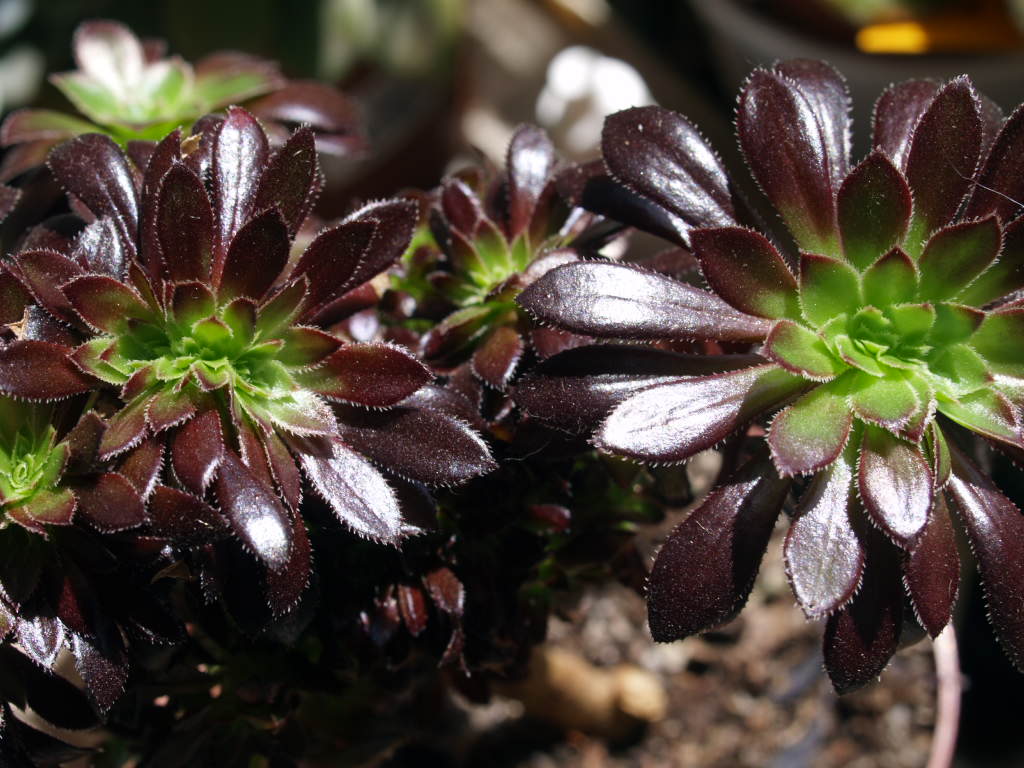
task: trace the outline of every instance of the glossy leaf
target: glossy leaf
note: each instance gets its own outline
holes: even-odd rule
[[[966,218],[981,217],[993,212],[1002,222],[1010,222],[1020,213],[1019,201],[1024,199],[1024,110],[1019,105],[1002,126],[981,168],[964,213]]]
[[[944,493],[938,493],[927,525],[914,545],[904,565],[904,578],[915,614],[921,624],[932,637],[936,637],[950,621],[957,597],[960,579],[960,562],[956,539]]]
[[[884,153],[875,150],[852,171],[839,188],[837,199],[838,224],[846,257],[857,269],[863,269],[901,242],[909,224],[912,202],[910,189],[902,175]]]
[[[518,126],[510,141],[507,152],[506,164],[508,179],[507,199],[508,211],[508,232],[512,238],[526,229],[547,183],[555,164],[555,150],[549,138],[540,128],[530,125]]]
[[[915,128],[907,158],[905,172],[914,197],[914,211],[904,247],[913,257],[918,254],[929,234],[951,221],[965,195],[969,191],[981,149],[982,129],[979,105],[973,86],[965,75],[953,80],[938,91]]]
[[[762,365],[722,374],[697,377],[650,387],[626,399],[613,409],[595,436],[595,443],[600,449],[645,461],[678,462],[712,446],[756,417],[775,408],[806,389],[810,383],[773,365]]]
[[[156,535],[167,538],[176,545],[189,547],[209,543],[228,529],[225,518],[203,500],[185,492],[163,485],[159,485],[154,489],[149,505],[149,521],[153,531]]]
[[[796,84],[776,72],[755,69],[741,89],[737,111],[737,134],[747,163],[754,177],[784,221],[802,249],[833,255],[838,249],[835,203],[836,186],[833,180],[833,168],[840,169],[847,159],[831,155],[835,150],[833,134],[825,131],[816,114],[818,100],[810,101]]]
[[[1020,551],[1024,543],[1024,518],[1014,504],[998,490],[989,478],[963,454],[953,448],[953,473],[947,486],[947,493],[966,530],[981,575],[989,618],[1002,647],[1017,668],[1024,669],[1024,613],[1020,609],[1020,596],[1024,587],[1024,552]]]
[[[852,601],[829,618],[825,628],[824,643],[825,668],[838,694],[844,694],[867,684],[879,676],[898,647],[903,625],[903,591],[899,576],[897,555],[878,532],[868,537],[868,558],[860,588]]]
[[[219,412],[212,409],[204,411],[175,432],[171,448],[171,462],[175,475],[187,489],[201,497],[212,480],[225,453],[225,447]]]
[[[105,533],[112,533],[137,527],[145,522],[146,517],[142,499],[135,487],[121,474],[108,472],[101,475],[93,482],[76,488],[75,492],[78,502],[78,515],[98,530]]]
[[[0,345],[0,393],[23,400],[59,400],[88,391],[94,386],[94,380],[81,371],[68,357],[68,351],[65,347],[45,341],[31,340],[17,340]]]
[[[214,488],[222,510],[232,530],[242,543],[270,569],[279,570],[287,566],[291,554],[292,542],[292,527],[288,513],[275,493],[261,482],[230,450],[225,450],[221,459]]]
[[[525,348],[522,338],[516,330],[508,326],[503,326],[494,330],[473,354],[472,361],[473,370],[481,379],[500,391],[504,390],[512,376]]]
[[[307,125],[293,132],[286,142],[274,153],[261,177],[253,208],[260,211],[272,206],[276,207],[287,226],[289,233],[294,235],[312,207],[321,183],[320,173],[313,132]]]
[[[882,94],[876,103],[873,116],[873,145],[888,156],[899,170],[904,170],[915,127],[932,102],[939,87],[936,82],[924,80],[909,80],[889,86]]]
[[[308,450],[297,451],[301,466],[317,492],[328,504],[341,521],[359,535],[387,543],[396,542],[402,534],[401,514],[395,494],[382,475],[368,461],[335,440],[330,440],[315,454]]]
[[[763,339],[769,329],[767,321],[737,312],[712,294],[654,273],[646,272],[624,264],[596,262],[578,262],[559,267],[540,278],[519,295],[517,302],[541,322],[553,324],[574,332],[592,336],[634,339],[713,339],[727,341],[750,341]]]
[[[926,526],[933,503],[934,481],[930,465],[918,448],[880,428],[867,426],[864,432],[858,469],[858,488],[865,507],[873,522],[902,548],[910,550]]]
[[[217,298],[223,303],[239,296],[261,299],[271,287],[287,263],[290,243],[286,226],[277,210],[269,209],[244,224],[232,239],[225,258]]]
[[[214,134],[211,166],[213,197],[215,217],[214,238],[214,276],[219,278],[220,268],[231,240],[251,214],[260,175],[268,159],[268,144],[266,136],[254,117],[243,109],[233,107]]]
[[[861,373],[852,379],[849,395],[849,405],[854,414],[863,421],[879,425],[891,431],[897,431],[907,425],[911,419],[925,403],[921,403],[914,387],[909,381],[895,376],[877,377]]]
[[[702,504],[671,532],[656,558],[648,584],[648,617],[652,635],[656,642],[671,642],[724,623],[734,617],[746,602],[776,520],[790,485],[789,481],[778,476],[768,461],[752,459],[727,480],[712,490]]]
[[[728,178],[718,157],[695,128],[681,115],[657,106],[630,108],[606,118],[602,134],[602,154],[608,169],[616,181],[653,202],[690,226],[727,226],[736,222]]]
[[[702,272],[715,293],[741,312],[768,318],[790,317],[797,318],[800,313],[796,280],[773,245],[760,233],[739,226],[713,229],[696,229],[691,234],[693,253],[700,262]]]
[[[172,166],[162,180],[157,201],[157,230],[165,278],[175,283],[190,281],[208,281],[211,274],[214,220],[213,213],[206,191],[200,178],[185,165],[179,163]]]
[[[818,473],[800,498],[797,513],[786,535],[784,546],[786,572],[798,602],[807,616],[814,619],[829,615],[843,606],[851,599],[860,584],[865,562],[865,549],[850,520],[859,512],[853,485],[854,463],[852,456],[843,456]]]
[[[295,375],[297,380],[305,387],[330,399],[375,407],[385,407],[398,403],[432,379],[429,370],[421,363],[402,349],[382,344],[351,344],[340,348],[315,368]]]
[[[78,314],[91,326],[102,332],[118,334],[124,331],[131,320],[149,320],[153,318],[152,311],[134,290],[112,278],[98,275],[85,275],[76,278],[65,285],[62,290]]]
[[[431,409],[399,406],[386,411],[371,411],[349,407],[338,407],[339,434],[346,445],[400,476],[429,485],[457,485],[493,470],[497,467],[485,442],[467,425],[447,414]]]

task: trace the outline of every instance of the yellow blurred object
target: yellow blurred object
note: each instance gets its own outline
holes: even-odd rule
[[[971,13],[959,12],[942,13],[925,19],[889,22],[868,25],[857,31],[856,44],[862,52],[874,54],[910,54],[933,53],[991,52],[1015,50],[1024,47],[1024,40],[1004,8],[987,4],[983,9]]]

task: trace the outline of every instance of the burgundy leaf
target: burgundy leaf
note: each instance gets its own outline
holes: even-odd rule
[[[223,452],[217,475],[215,486],[217,498],[232,530],[245,546],[273,571],[286,568],[290,562],[293,532],[289,515],[276,494],[255,476],[231,451]]]
[[[1020,201],[1024,199],[1024,108],[1019,106],[1002,126],[983,165],[966,207],[965,218],[979,218],[990,213],[996,214],[1003,223],[1015,219],[1020,210]]]
[[[837,692],[843,694],[863,686],[878,677],[898,647],[903,624],[903,591],[898,568],[898,555],[880,534],[869,530],[868,557],[860,589],[851,602],[828,619],[824,636],[824,654],[826,670]]]
[[[693,378],[651,387],[629,397],[614,408],[597,433],[595,443],[600,449],[644,461],[678,462],[714,445],[756,417],[777,407],[809,387],[812,383],[793,375],[774,365],[758,365],[737,371]]]
[[[152,431],[156,434],[181,424],[191,418],[196,413],[196,406],[193,401],[193,397],[186,388],[177,392],[164,390],[157,393],[150,402],[147,408],[146,419]]]
[[[367,204],[349,216],[345,221],[374,221],[377,225],[376,232],[370,245],[351,278],[336,289],[339,295],[369,280],[393,265],[407,249],[418,222],[418,204],[412,199],[395,198]]]
[[[904,170],[914,132],[919,120],[928,108],[939,88],[938,84],[932,81],[920,80],[909,80],[889,86],[875,104],[873,119],[874,132],[873,145],[887,155],[898,169]]]
[[[302,485],[300,473],[293,458],[284,443],[276,433],[272,432],[263,436],[263,445],[274,480],[284,500],[293,511],[298,511],[302,496]]]
[[[0,324],[6,325],[21,320],[27,306],[33,303],[33,297],[12,274],[7,263],[0,263]]]
[[[281,616],[296,606],[309,583],[312,563],[312,550],[306,529],[301,517],[297,514],[291,514],[291,535],[292,545],[288,561],[282,568],[268,571],[266,575],[266,585],[268,605],[275,616]]]
[[[1024,218],[1018,218],[1003,230],[1003,246],[998,260],[958,295],[958,300],[971,306],[982,307],[996,300],[1007,296],[1024,287]]]
[[[728,341],[761,341],[771,328],[767,321],[737,312],[712,294],[655,273],[651,273],[623,264],[600,262],[578,262],[559,267],[540,278],[519,295],[517,302],[540,322],[553,324],[574,332],[592,336],[646,340],[657,339],[706,339]]]
[[[298,443],[297,453],[300,464],[319,495],[327,502],[339,519],[359,535],[387,543],[394,543],[400,538],[402,531],[401,513],[395,493],[380,473],[365,459],[336,440],[327,440],[320,443],[315,454]]]
[[[825,130],[817,115],[818,99],[809,100],[798,85],[780,74],[763,70],[754,70],[742,88],[737,109],[737,130],[741,147],[752,174],[780,214],[799,245],[805,250],[829,254],[837,251],[834,168],[846,162],[846,157],[833,157],[830,153],[835,150],[832,132]]]
[[[1013,503],[997,489],[991,480],[963,454],[950,445],[953,458],[953,471],[946,492],[965,527],[982,579],[989,616],[996,635],[1008,656],[1018,669],[1024,669],[1024,613],[1021,609],[1020,597],[1024,591],[1024,517]]]
[[[64,644],[65,638],[64,629],[60,621],[55,618],[44,616],[37,616],[30,619],[21,619],[16,626],[15,635],[18,643],[25,654],[40,666],[46,669],[52,668]]]
[[[508,179],[508,234],[513,238],[527,228],[539,200],[548,182],[555,164],[555,152],[551,141],[544,131],[534,125],[521,125],[516,130],[509,143],[506,164]]]
[[[670,642],[727,622],[741,610],[749,595],[776,520],[791,482],[779,477],[768,460],[751,459],[726,481],[712,490],[702,504],[672,531],[655,559],[648,585],[648,617],[652,636],[656,642]]]
[[[260,176],[266,164],[269,150],[266,135],[252,114],[238,107],[231,107],[214,135],[211,161],[212,183],[215,217],[215,238],[214,277],[219,280],[220,268],[232,239],[252,212]]]
[[[858,475],[858,485],[863,502],[873,522],[903,548],[910,549],[927,524],[933,500],[934,482],[930,464],[917,447],[881,428],[869,425],[865,429],[861,448]]]
[[[76,238],[70,256],[90,272],[107,275],[122,280],[126,277],[131,256],[125,249],[112,219],[107,216],[97,219],[81,230]]]
[[[804,97],[811,105],[821,125],[830,163],[833,187],[837,189],[849,171],[851,135],[850,97],[844,77],[826,62],[812,59],[787,59],[776,64],[774,70],[796,85]]]
[[[475,351],[472,357],[473,370],[481,379],[499,391],[505,390],[524,351],[524,342],[518,332],[510,326],[501,326],[493,331]]]
[[[953,80],[941,89],[922,116],[914,132],[906,163],[906,176],[913,193],[914,212],[906,243],[911,256],[919,253],[925,239],[931,232],[951,221],[971,185],[981,151],[982,127],[978,101],[972,85],[965,75]]]
[[[131,320],[152,320],[152,310],[135,291],[126,285],[110,277],[98,275],[85,275],[76,278],[63,286],[63,291],[78,314],[91,326],[102,332],[117,334],[123,332]]]
[[[854,493],[852,461],[843,458],[836,461],[816,475],[801,497],[796,516],[787,533],[784,545],[786,572],[800,606],[808,617],[814,619],[831,614],[849,601],[859,586],[864,569],[865,555],[864,548],[851,522],[851,517],[859,511]]]
[[[158,285],[163,277],[163,263],[160,251],[158,227],[157,222],[160,185],[164,177],[176,163],[181,162],[181,129],[175,129],[155,146],[143,174],[141,198],[142,207],[139,234],[141,245],[140,257],[148,275],[153,283]]]
[[[128,480],[143,499],[147,499],[151,493],[163,466],[163,442],[158,439],[149,439],[142,442],[136,447],[130,451],[120,464],[117,471]]]
[[[319,82],[291,80],[284,83],[252,104],[253,110],[263,119],[296,124],[310,124],[315,130],[333,133],[355,133],[359,124],[359,117],[356,105],[337,89]]]
[[[693,252],[709,285],[716,294],[741,312],[768,318],[800,317],[797,281],[774,246],[760,233],[741,227],[725,227],[713,229],[696,229],[691,234]]]
[[[78,320],[73,308],[64,293],[60,290],[60,286],[79,276],[84,275],[84,271],[78,264],[59,253],[47,250],[23,251],[9,264],[9,270],[32,295],[39,304],[57,319],[70,324],[76,324]]]
[[[68,458],[65,472],[73,474],[86,474],[91,472],[95,467],[100,440],[106,427],[105,423],[94,410],[90,410],[81,416],[77,423],[69,432],[64,440],[68,447]]]
[[[98,530],[105,533],[112,533],[137,527],[145,522],[146,518],[142,499],[134,486],[121,474],[108,472],[101,475],[93,482],[75,487],[75,491],[78,501],[78,514]]]
[[[277,209],[271,208],[245,223],[232,239],[226,255],[218,293],[219,302],[224,303],[238,296],[245,296],[257,299],[263,298],[287,263],[290,243],[287,229]]]
[[[100,134],[85,134],[59,145],[51,151],[48,161],[49,167],[62,187],[79,199],[98,217],[109,216],[116,226],[126,252],[134,254],[139,215],[138,203],[132,170],[120,148],[107,136]]]
[[[862,270],[902,241],[908,227],[912,210],[911,190],[902,175],[883,152],[875,150],[852,171],[839,188],[837,199],[838,224],[845,255],[853,265]]]
[[[685,223],[684,227],[727,226],[735,223],[735,213],[727,174],[718,157],[697,130],[681,115],[657,106],[632,108],[606,117],[602,135],[602,155],[609,171],[617,182],[654,203]],[[678,230],[677,226],[670,226],[669,231]],[[681,241],[677,235],[672,240]]]
[[[85,684],[87,693],[95,708],[102,714],[106,713],[123,692],[128,678],[128,664],[119,658],[111,658],[97,650],[88,640],[74,633],[70,638],[72,655],[74,658],[76,671]]]
[[[261,178],[253,206],[254,210],[263,210],[272,206],[276,207],[287,226],[289,234],[295,234],[311,209],[321,185],[321,177],[312,130],[307,125],[293,133],[271,158]]]
[[[632,394],[654,385],[668,383],[684,377],[703,376],[764,362],[763,358],[751,355],[686,356],[648,347],[633,347],[621,345],[592,345],[570,350],[542,363],[518,380],[513,395],[516,403],[528,413],[560,428],[576,433],[589,432],[613,407]]]
[[[339,420],[339,434],[345,444],[391,471],[408,479],[430,485],[457,485],[497,468],[485,443],[470,427],[450,415],[434,409],[399,406],[385,411],[372,411],[350,407],[340,407],[336,409]]]
[[[26,502],[6,508],[6,512],[9,517],[28,529],[46,535],[45,525],[67,526],[71,524],[77,505],[75,495],[69,488],[60,488],[56,490],[38,490]]]
[[[398,607],[404,625],[412,636],[417,637],[426,629],[429,617],[426,599],[422,590],[417,586],[398,585]]]
[[[318,235],[309,245],[298,260],[290,276],[295,277],[304,276],[308,278],[308,293],[307,306],[314,310],[320,308],[339,295],[342,286],[352,286],[357,269],[364,259],[379,227],[375,221],[354,221],[343,223]]]
[[[205,411],[194,418],[176,432],[171,448],[171,462],[175,475],[187,489],[201,496],[211,481],[225,453],[224,441],[219,412],[214,409]]]
[[[382,344],[350,344],[340,348],[315,368],[296,374],[296,379],[305,387],[330,399],[375,407],[386,407],[399,402],[430,381],[432,375],[426,367],[403,349]]]
[[[163,265],[163,277],[175,283],[191,281],[208,282],[211,276],[214,227],[213,211],[203,183],[197,175],[185,165],[177,163],[166,173],[160,186],[157,201],[157,232]]]
[[[442,228],[443,237],[438,237],[439,242],[443,242],[452,236],[451,229],[470,239],[475,237],[479,225],[486,216],[477,197],[464,180],[457,177],[443,179],[440,189],[440,203],[444,218],[432,221],[431,228]]]
[[[442,612],[452,617],[459,618],[463,615],[465,603],[465,587],[451,569],[442,567],[425,574],[424,583],[436,607]]]
[[[188,547],[200,546],[211,542],[221,535],[227,528],[225,518],[206,502],[192,495],[164,485],[159,485],[154,489],[149,505],[149,522],[154,533],[158,536],[165,537],[176,545]]]
[[[127,404],[110,418],[100,443],[99,450],[99,460],[104,461],[133,447],[140,443],[147,431],[146,413],[149,402],[148,398],[140,398]]]
[[[934,639],[950,621],[957,596],[960,578],[960,561],[956,540],[944,494],[938,493],[928,523],[904,564],[904,580],[916,615],[920,623]]]
[[[94,380],[82,372],[68,357],[69,350],[65,347],[45,341],[31,340],[16,340],[0,346],[0,393],[20,399],[31,400],[59,400],[87,391],[94,386]]]

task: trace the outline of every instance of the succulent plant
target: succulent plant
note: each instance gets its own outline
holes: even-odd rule
[[[518,128],[509,142],[505,171],[474,165],[444,180],[440,187],[422,200],[421,226],[393,282],[398,295],[386,301],[402,311],[392,322],[411,332],[421,331],[420,350],[425,361],[446,372],[468,361],[473,375],[494,390],[505,391],[528,351],[542,358],[573,344],[573,336],[535,326],[513,301],[524,287],[551,268],[578,258],[575,240],[584,233],[594,217],[580,209],[566,207],[556,189],[557,159],[549,137],[538,127],[526,124]],[[416,303],[410,310],[404,305],[410,297]]]
[[[1024,285],[1024,220],[1018,217],[1024,185],[1020,171],[1022,109],[1005,121],[964,76],[943,84],[915,81],[893,85],[876,103],[872,152],[851,169],[849,101],[843,79],[825,64],[799,60],[755,71],[740,91],[736,128],[748,168],[789,232],[775,241],[738,223],[746,209],[713,150],[684,117],[657,107],[630,109],[607,118],[603,137],[604,183],[617,187],[622,219],[646,226],[693,251],[710,291],[625,264],[590,261],[561,266],[525,289],[518,302],[540,320],[580,334],[646,341],[697,339],[721,343],[735,353],[711,358],[613,346],[581,363],[578,349],[554,358],[531,379],[535,411],[560,412],[562,420],[602,418],[593,440],[600,449],[645,462],[678,463],[761,420],[766,426],[768,451],[759,445],[668,538],[653,567],[648,595],[651,630],[656,640],[669,641],[728,621],[746,601],[772,529],[791,489],[800,491],[784,548],[787,572],[797,600],[809,618],[827,617],[824,661],[837,690],[851,690],[878,675],[898,646],[904,621],[914,619],[935,637],[949,621],[956,597],[960,565],[949,512],[955,509],[977,556],[996,633],[1014,662],[1024,665],[1024,629],[1014,598],[1024,586],[1017,563],[1024,518],[969,457],[967,438],[972,432],[1018,459],[1024,456],[1020,411],[1024,370],[1019,339],[1022,310],[1013,297]]]
[[[44,109],[24,108],[9,115],[0,128],[0,145],[14,148],[7,153],[0,174],[6,181],[44,160],[49,149],[60,142],[85,133],[105,132],[123,146],[133,141],[157,142],[176,128],[188,127],[202,116],[235,104],[244,104],[259,117],[267,121],[275,139],[285,139],[288,131],[274,122],[288,124],[309,123],[317,130],[320,151],[348,152],[361,145],[355,108],[337,91],[322,84],[285,80],[275,63],[233,52],[214,53],[193,65],[176,56],[166,57],[163,41],[140,41],[128,27],[113,21],[88,21],[77,27],[72,46],[78,70],[52,75],[51,81],[82,116]]]
[[[284,611],[297,601],[309,578],[310,550],[300,511],[303,473],[339,519],[360,535],[393,543],[415,528],[403,521],[397,485],[459,483],[491,467],[486,445],[468,426],[436,409],[405,400],[431,380],[430,371],[401,347],[384,344],[346,344],[329,332],[330,325],[365,304],[366,282],[402,255],[415,223],[415,207],[401,199],[368,204],[317,235],[303,252],[291,254],[291,243],[314,200],[321,181],[311,129],[298,129],[276,153],[252,113],[232,107],[223,120],[208,120],[203,135],[184,141],[176,130],[158,144],[143,168],[136,168],[109,137],[89,133],[58,146],[49,157],[50,169],[84,212],[95,218],[65,251],[31,248],[16,254],[7,267],[45,312],[71,329],[63,342],[18,340],[19,357],[0,358],[0,392],[23,398],[66,396],[90,387],[102,388],[107,417],[97,448],[99,461],[125,464],[122,473],[142,473],[148,533],[195,552],[201,561],[216,560],[229,531],[266,566],[267,594],[274,612]],[[69,376],[69,382],[27,374],[45,363]],[[401,405],[380,417],[368,411]],[[398,473],[388,480],[375,463]]]

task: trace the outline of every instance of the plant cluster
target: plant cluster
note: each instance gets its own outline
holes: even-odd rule
[[[1024,366],[1018,347],[1024,289],[1020,110],[1006,120],[963,79],[893,85],[876,106],[873,151],[852,167],[847,93],[841,77],[820,62],[793,61],[753,73],[741,93],[736,126],[752,174],[786,229],[769,235],[742,224],[760,220],[701,135],[680,115],[652,106],[608,118],[600,162],[565,166],[542,130],[524,125],[512,136],[504,169],[481,163],[447,177],[436,190],[354,205],[342,220],[314,227],[324,125],[284,130],[271,113],[226,105],[243,97],[288,92],[271,65],[251,62],[231,71],[164,58],[115,23],[91,22],[75,37],[81,71],[55,80],[95,125],[24,112],[10,117],[5,131],[60,184],[65,205],[32,222],[12,187],[3,196],[20,229],[0,268],[0,753],[9,766],[45,764],[80,754],[15,715],[26,705],[55,726],[84,729],[102,719],[110,734],[95,763],[170,766],[364,760],[407,738],[442,681],[480,699],[493,678],[522,675],[549,618],[589,580],[616,578],[640,590],[648,574],[632,538],[638,526],[691,501],[682,461],[725,442],[723,479],[666,541],[647,583],[654,639],[671,640],[726,622],[742,608],[781,510],[793,518],[783,546],[793,592],[810,618],[826,617],[825,663],[838,691],[873,679],[916,624],[934,637],[950,622],[960,574],[952,511],[975,549],[997,633],[1016,663],[1024,656],[1019,612],[1021,515],[976,463],[975,437],[1024,459],[1020,422]],[[608,257],[627,246],[630,227],[667,238],[670,249],[641,265]],[[70,655],[84,691],[56,671]]]

